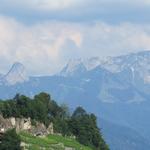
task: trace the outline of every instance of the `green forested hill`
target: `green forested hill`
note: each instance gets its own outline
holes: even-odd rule
[[[4,101],[0,101],[0,113],[4,118],[8,118],[12,117],[19,118],[23,117],[26,118],[31,118],[32,124],[33,126],[36,121],[43,123],[47,126],[51,123],[53,123],[54,127],[54,133],[58,133],[62,135],[62,136],[56,138],[56,136],[50,136],[44,139],[40,139],[31,137],[31,139],[29,139],[29,135],[23,136],[25,135],[21,135],[22,139],[23,140],[27,140],[27,142],[33,142],[32,145],[35,146],[34,143],[38,145],[39,144],[44,142],[46,145],[46,142],[54,141],[57,144],[62,143],[65,145],[64,146],[69,143],[69,140],[71,140],[71,144],[73,144],[77,150],[80,146],[79,143],[85,146],[89,147],[93,150],[107,150],[109,149],[105,142],[103,138],[100,130],[97,125],[97,119],[95,115],[90,113],[88,113],[81,107],[77,107],[72,114],[71,112],[70,112],[68,107],[65,105],[58,105],[55,101],[51,99],[50,95],[46,93],[41,93],[37,95],[35,95],[32,99],[23,95],[18,94],[12,99]],[[68,137],[72,136],[76,137],[76,140],[66,139],[66,135]],[[81,148],[88,149],[85,147],[81,146]],[[40,142],[36,142],[37,139]],[[3,149],[6,150],[8,149]]]

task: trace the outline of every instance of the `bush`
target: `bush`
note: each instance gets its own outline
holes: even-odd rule
[[[4,135],[2,138],[0,145],[0,150],[21,150],[20,143],[21,143],[21,139],[20,139],[19,135],[16,134],[16,130],[14,129],[10,129],[12,130],[8,130]]]

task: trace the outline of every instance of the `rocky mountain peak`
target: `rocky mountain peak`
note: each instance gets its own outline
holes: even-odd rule
[[[15,62],[12,66],[8,73],[4,76],[5,83],[8,85],[14,85],[18,83],[22,83],[28,80],[28,78],[26,70],[23,64],[19,63],[20,62]]]

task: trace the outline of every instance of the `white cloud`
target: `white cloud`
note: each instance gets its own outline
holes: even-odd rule
[[[1,0],[0,1],[2,1],[5,6],[8,7],[6,6],[13,7],[18,7],[20,10],[20,7],[24,9],[42,10],[43,11],[59,10],[67,8],[77,4],[81,1],[77,0],[20,0],[22,1],[18,0],[12,0],[10,3],[10,0]]]
[[[45,10],[54,9],[62,9],[67,8],[77,3],[75,2],[77,1],[69,0],[54,0],[56,1],[52,0],[41,0],[43,1],[39,0],[37,2],[37,8],[40,9],[47,9]]]
[[[67,41],[70,40],[78,47],[80,47],[82,40],[82,36],[80,32],[75,28],[73,28],[64,23],[58,24],[60,23],[53,23],[53,22],[34,25],[35,26],[26,26],[11,19],[1,17],[0,20],[0,59],[2,63],[0,64],[0,68],[3,68],[4,64],[6,65],[11,64],[15,61],[19,61],[23,63],[29,68],[30,72],[39,73],[39,72],[48,73],[55,71],[62,65],[60,61],[61,59],[59,54],[60,52],[61,47],[66,44]],[[2,70],[5,71],[7,70]]]
[[[87,38],[84,38],[84,43],[82,49],[85,50],[81,53],[87,53],[86,57],[91,56],[97,56],[101,57],[108,56],[113,56],[125,54],[132,52],[134,52],[146,50],[150,50],[150,26],[148,25],[140,25],[128,23],[124,23],[119,25],[111,25],[99,22],[100,23],[95,24],[89,29],[89,27],[87,27],[88,32],[87,32],[83,35]]]
[[[13,19],[4,17],[0,17],[0,64],[1,72],[6,72],[6,70],[13,62],[18,61],[22,62],[28,69],[30,74],[48,74],[53,73],[57,71],[70,59],[78,57],[82,57],[84,58],[93,56],[97,56],[101,57],[113,55],[118,55],[130,52],[133,52],[141,50],[150,50],[150,25],[140,25],[128,23],[124,23],[119,25],[110,25],[105,23],[99,22],[91,24],[78,23],[56,22],[45,22],[32,25],[28,26],[21,23]]]

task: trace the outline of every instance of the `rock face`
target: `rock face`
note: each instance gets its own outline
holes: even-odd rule
[[[18,132],[22,130],[30,130],[32,127],[30,118],[26,119],[27,118],[21,118],[23,119],[18,118],[14,119],[16,118],[11,118],[11,121],[14,121],[11,123],[14,123],[14,125],[16,128],[16,129]]]
[[[54,134],[54,132],[53,123],[50,123],[47,129],[48,134]]]
[[[0,114],[0,131],[3,132],[7,131],[7,130],[12,128],[16,128],[16,131],[19,132],[23,130],[30,130],[32,127],[30,118],[26,119],[27,118],[16,118],[12,117],[7,119],[4,119]]]
[[[48,128],[46,128],[46,126],[42,123],[37,122],[36,125],[37,126],[32,126],[31,130],[30,131],[33,135],[38,136],[44,136],[50,134],[54,134],[53,128],[53,124],[51,122]]]
[[[55,133],[53,131],[53,125],[51,122],[48,128],[46,128],[46,126],[42,123],[36,122],[36,124],[37,125],[33,126],[32,127],[31,120],[30,118],[16,118],[12,117],[7,119],[3,118],[0,114],[0,133],[4,133],[5,132],[9,129],[16,128],[17,133],[18,132],[23,131],[27,131],[31,133],[36,136],[42,136],[50,134],[51,134]]]
[[[14,125],[12,125],[10,120],[8,119],[4,119],[0,114],[0,132],[3,133],[9,129],[14,127],[12,126]]]

